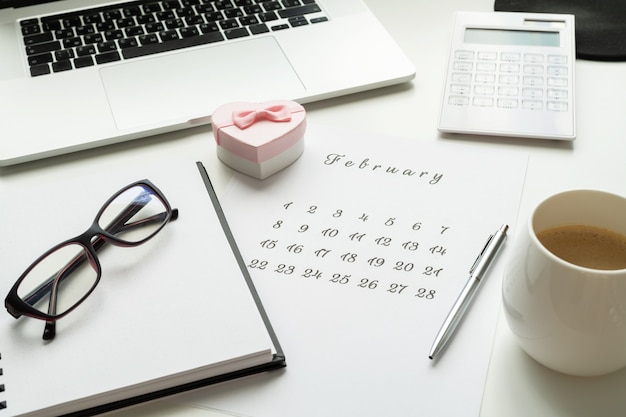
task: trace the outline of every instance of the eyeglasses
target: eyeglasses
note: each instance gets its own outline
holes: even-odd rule
[[[56,321],[70,313],[90,295],[97,285],[101,276],[101,266],[96,252],[107,243],[123,247],[134,247],[144,243],[153,237],[170,221],[177,219],[179,209],[172,209],[162,192],[148,180],[141,180],[125,187],[116,193],[102,206],[90,227],[83,234],[58,244],[46,252],[27,268],[14,285],[5,299],[5,307],[14,318],[26,316],[46,321],[43,340],[52,340],[56,333]]]

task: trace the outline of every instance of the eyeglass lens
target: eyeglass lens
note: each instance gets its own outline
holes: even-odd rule
[[[50,253],[32,268],[21,283],[18,289],[18,296],[33,307],[45,314],[55,315],[64,313],[82,300],[96,283],[98,278],[98,272],[86,249],[82,245],[75,243],[70,243]],[[56,297],[55,302],[49,302],[52,296]],[[90,262],[84,261],[90,258]]]
[[[136,243],[145,239],[157,232],[159,228],[163,226],[167,218],[167,206],[147,187],[139,185],[128,189],[119,195],[106,207],[97,220],[98,225],[121,241],[129,243]]]

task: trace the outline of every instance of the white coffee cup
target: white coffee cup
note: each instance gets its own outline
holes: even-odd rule
[[[610,373],[626,366],[626,269],[604,270],[585,268],[565,261],[553,254],[540,243],[537,233],[554,226],[577,224],[600,227],[626,235],[626,199],[610,193],[590,190],[575,190],[554,195],[541,202],[534,210],[527,224],[516,238],[503,281],[503,299],[505,315],[512,331],[522,348],[532,357],[545,366],[564,373],[579,376],[592,376]]]

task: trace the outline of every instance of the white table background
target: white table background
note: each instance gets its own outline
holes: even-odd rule
[[[408,137],[421,141],[458,141],[478,147],[525,150],[530,156],[517,229],[521,227],[535,204],[549,194],[572,188],[595,188],[626,195],[626,100],[622,94],[626,89],[626,63],[608,63],[577,60],[576,64],[577,140],[571,143],[538,140],[442,135],[436,131],[453,15],[455,10],[493,11],[493,0],[364,0],[416,66],[416,79],[411,83],[306,105],[308,122]],[[518,347],[504,320],[499,319],[480,417],[594,416],[609,417],[626,416],[626,370],[598,378],[573,378],[553,372],[537,364]],[[94,161],[110,165],[113,170],[117,164],[144,161],[173,154],[204,162],[218,190],[223,190],[232,172],[217,160],[210,126],[193,129],[9,168],[0,168],[0,181],[54,179],[78,170],[88,170]],[[221,415],[209,411],[156,402],[113,414],[117,416],[146,416],[215,417]]]

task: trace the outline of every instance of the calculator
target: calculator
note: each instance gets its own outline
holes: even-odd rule
[[[574,73],[575,53],[575,21],[573,15],[505,12],[457,12],[455,15],[446,77],[438,127],[443,132],[564,140],[572,140],[576,138]]]

